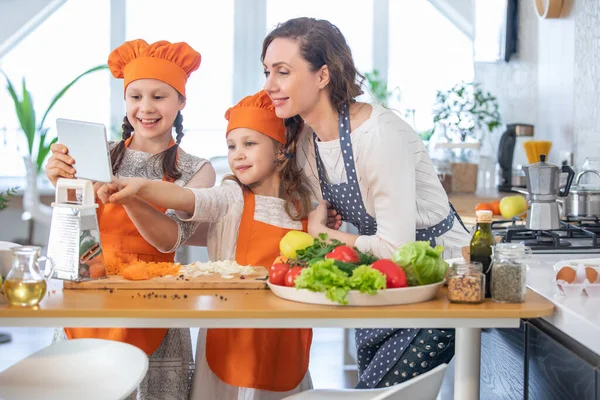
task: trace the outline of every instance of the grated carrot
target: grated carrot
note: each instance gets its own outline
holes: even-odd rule
[[[110,275],[120,275],[129,280],[147,280],[156,277],[178,275],[180,270],[180,263],[162,262],[155,262],[135,261],[130,263],[126,263],[120,260],[107,267],[107,273]]]

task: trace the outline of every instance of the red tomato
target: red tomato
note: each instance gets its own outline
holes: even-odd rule
[[[398,288],[407,287],[407,279],[404,270],[394,262],[390,260],[385,259],[381,259],[371,264],[371,268],[378,270],[386,276],[386,288]]]
[[[357,263],[361,261],[356,251],[352,247],[343,245],[335,248],[329,253],[324,257],[337,260],[344,262],[351,263]]]
[[[303,268],[299,266],[295,266],[288,271],[285,276],[285,286],[292,287],[293,287],[297,276],[301,274],[303,270]]]
[[[279,264],[274,264],[270,267],[269,272],[269,282],[276,285],[285,286],[285,278],[286,274],[290,269],[288,264],[278,263]]]

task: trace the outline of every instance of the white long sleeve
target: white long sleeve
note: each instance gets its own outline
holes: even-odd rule
[[[203,189],[187,188],[194,193],[195,199],[195,204],[194,213],[191,217],[187,213],[178,211],[177,216],[183,221],[190,221],[214,223],[225,217],[229,213],[232,208],[243,208],[243,193],[241,188],[236,182],[225,182],[224,184],[210,188]]]
[[[361,185],[367,187],[367,196],[373,197],[373,206],[377,224],[377,230],[375,235],[367,236],[359,236],[355,244],[360,251],[370,251],[381,257],[390,257],[395,249],[405,243],[415,240],[416,218],[416,196],[415,167],[420,161],[419,153],[414,153],[412,147],[405,145],[415,140],[421,141],[413,131],[403,130],[393,132],[388,129],[378,129],[371,132],[370,140],[363,142],[365,154],[378,155],[370,160],[370,167],[365,172],[364,178],[366,182]]]
[[[361,235],[356,242],[356,246],[363,251],[372,251],[376,256],[388,258],[395,249],[405,243],[415,240],[415,229],[432,227],[447,217],[450,210],[447,196],[438,178],[432,162],[423,143],[411,127],[391,110],[378,105],[373,105],[372,113],[369,119],[350,133],[357,177],[366,212],[376,219],[378,227],[375,235]],[[318,201],[322,198],[315,158],[314,144],[311,129],[306,127],[298,143],[297,160],[299,166],[307,177],[314,196]],[[326,176],[330,183],[337,184],[347,181],[339,140],[324,142],[318,142],[319,152],[326,170]],[[461,246],[467,245],[471,237],[456,221],[451,230],[437,239],[437,243],[445,246],[444,257],[450,258],[460,254]]]

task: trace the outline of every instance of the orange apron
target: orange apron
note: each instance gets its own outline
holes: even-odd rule
[[[129,217],[124,207],[119,204],[103,204],[99,202],[99,207],[97,213],[104,261],[105,265],[110,265],[121,260],[125,262],[143,261],[150,262],[174,262],[174,253],[163,254],[147,242],[141,235]],[[65,333],[69,339],[84,338],[98,338],[123,342],[134,345],[150,355],[158,348],[167,332],[167,329],[114,328],[65,328]],[[124,144],[128,146],[131,140],[131,136]],[[164,213],[167,209],[154,207]],[[168,147],[173,145],[173,140]]]
[[[312,339],[312,329],[207,329],[206,356],[209,367],[223,382],[234,386],[274,391],[289,391],[298,386],[306,374],[308,369],[310,348]],[[279,253],[279,241],[290,230],[263,223],[254,220],[255,198],[254,193],[244,190],[244,206],[239,231],[236,252],[236,261],[242,265],[270,266]],[[306,231],[306,221],[303,221],[303,230]]]

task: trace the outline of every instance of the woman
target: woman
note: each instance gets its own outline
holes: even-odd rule
[[[460,256],[460,249],[469,242],[469,234],[458,221],[421,140],[411,127],[393,112],[382,106],[356,102],[356,97],[362,94],[360,83],[364,78],[356,69],[349,47],[339,29],[327,21],[308,18],[296,18],[279,25],[265,38],[261,55],[266,75],[265,90],[273,101],[278,116],[287,119],[302,119],[307,126],[298,143],[297,162],[306,175],[317,198],[324,200],[310,216],[308,230],[313,235],[321,233],[386,259],[401,245],[416,240],[427,240],[433,245],[444,245],[444,258]],[[360,380],[358,388],[383,387],[400,383],[451,359],[454,345],[454,331],[433,329],[357,329],[356,336]],[[330,216],[337,214],[358,229],[358,235],[338,231],[328,227],[328,205]]]

